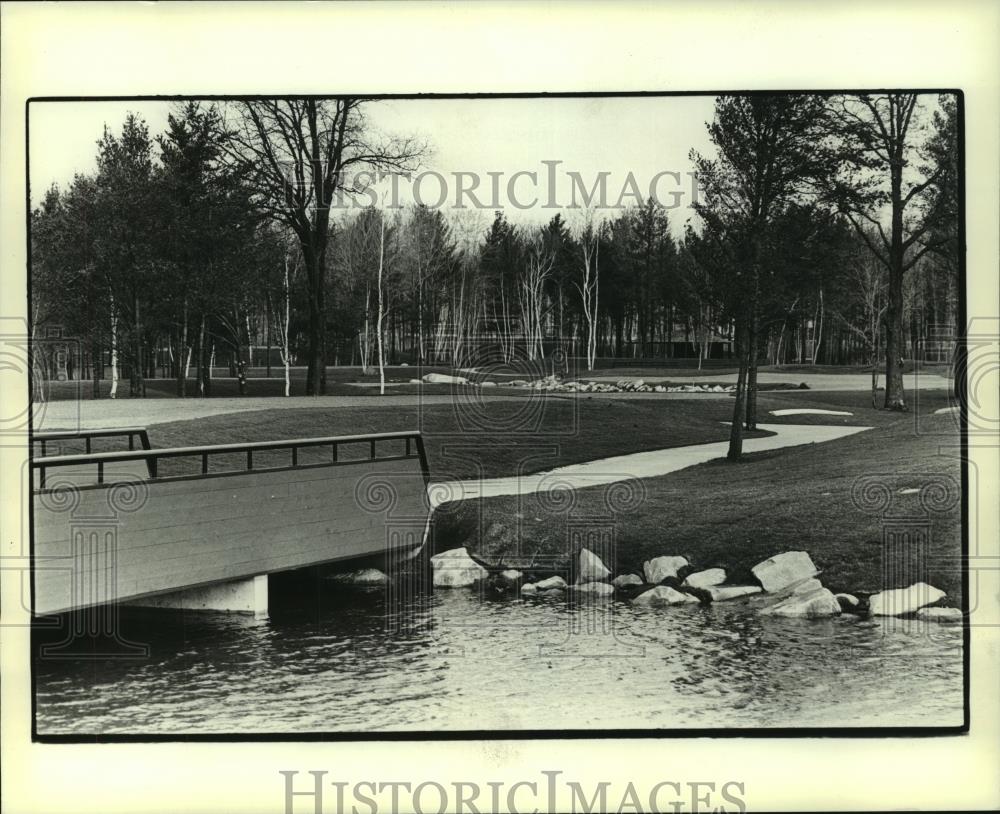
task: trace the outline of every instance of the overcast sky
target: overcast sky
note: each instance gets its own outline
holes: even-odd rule
[[[369,104],[367,112],[370,123],[385,134],[417,135],[431,147],[420,168],[442,174],[448,183],[448,208],[457,194],[454,172],[475,173],[483,178],[475,194],[486,207],[482,217],[486,225],[492,217],[492,180],[486,172],[499,173],[499,200],[512,221],[526,223],[546,221],[556,210],[542,207],[550,196],[548,181],[550,169],[543,161],[557,161],[555,199],[560,205],[571,203],[573,182],[566,173],[577,172],[588,190],[605,171],[608,203],[614,206],[625,189],[624,205],[635,201],[635,187],[645,199],[652,180],[661,172],[681,175],[659,175],[655,190],[664,205],[677,205],[670,211],[674,230],[679,232],[690,215],[690,149],[712,153],[705,126],[712,116],[714,97],[388,100]],[[128,110],[145,118],[152,136],[164,131],[172,102],[134,101],[130,102],[33,102],[30,107],[30,171],[32,204],[37,204],[51,183],[66,187],[76,172],[90,173],[96,169],[96,144],[106,124],[117,133]],[[420,198],[432,205],[441,195],[441,184],[429,175],[419,183]],[[516,180],[512,192],[508,187],[512,174],[523,171],[537,173],[537,182],[524,175]],[[412,201],[412,184],[402,181],[402,203]],[[630,171],[637,186],[627,183]],[[570,220],[580,215],[567,211]]]

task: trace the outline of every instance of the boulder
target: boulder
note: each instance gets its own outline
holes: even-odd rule
[[[680,604],[695,603],[700,602],[697,598],[689,594],[681,592],[667,586],[657,586],[634,598],[633,603],[640,605],[655,607]]]
[[[508,569],[500,572],[500,577],[510,582],[516,582],[522,578],[522,572],[515,569]]]
[[[611,596],[614,592],[614,588],[609,584],[605,582],[587,582],[572,586],[573,590],[583,593],[593,594],[599,596]]]
[[[565,595],[565,591],[559,587],[546,590],[539,591],[539,596],[552,597],[561,597]]]
[[[642,585],[644,580],[635,574],[623,574],[616,577],[612,580],[612,585],[619,588]]]
[[[945,624],[962,624],[964,616],[961,610],[957,608],[943,607],[925,607],[917,611],[916,618],[923,621],[930,621]]]
[[[815,590],[796,592],[774,605],[761,609],[760,614],[802,618],[822,618],[839,615],[842,611],[840,604],[832,592],[825,588],[820,587]]]
[[[538,594],[538,589],[536,585],[532,583],[528,583],[521,586],[520,592],[522,596],[533,596]]]
[[[457,376],[431,372],[433,373],[428,373],[423,376],[423,381],[427,383],[438,384],[452,384],[465,385],[469,383],[468,378]]]
[[[436,554],[430,558],[433,574],[433,586],[438,587],[467,587],[472,585],[488,576],[488,571],[470,557],[465,546]]]
[[[720,568],[713,568],[702,571],[689,574],[684,581],[684,586],[694,588],[701,588],[703,589],[719,585],[725,582],[726,578],[726,573],[724,569]]]
[[[946,596],[945,592],[921,581],[906,588],[885,591],[871,596],[869,602],[871,616],[896,616],[912,613],[925,606],[933,604]]]
[[[794,594],[810,593],[823,588],[821,582],[815,578],[808,578],[792,585],[777,594],[782,597]]]
[[[552,589],[566,589],[568,586],[564,579],[557,575],[540,581],[535,584],[539,591],[544,591]]]
[[[421,384],[424,382],[420,379],[412,378],[408,380],[410,384]]]
[[[760,593],[763,590],[758,586],[711,586],[706,589],[710,596],[713,602],[721,602]]]
[[[765,592],[775,593],[804,580],[816,576],[819,572],[806,551],[792,551],[776,555],[758,564],[751,569],[755,577],[760,581]]]
[[[655,585],[667,578],[676,578],[679,570],[689,564],[686,558],[681,556],[660,556],[644,563],[643,569],[646,582]]]
[[[389,577],[383,572],[377,569],[369,568],[350,572],[331,575],[327,578],[332,581],[347,583],[362,586],[377,586],[385,584],[389,582]]]
[[[490,388],[495,387],[497,386],[495,382],[489,381],[484,381],[482,382],[481,383],[481,387],[486,388]]]
[[[582,548],[579,553],[579,567],[578,580],[580,583],[605,581],[610,575],[610,571],[598,556],[586,548]]]

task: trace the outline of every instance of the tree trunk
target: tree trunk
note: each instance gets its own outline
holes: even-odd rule
[[[303,251],[309,288],[308,307],[308,347],[306,395],[324,395],[326,391],[325,349],[325,244],[317,248],[303,246]]]
[[[100,396],[100,382],[103,365],[102,349],[96,339],[92,341],[91,349],[92,369],[92,397],[97,400]]]
[[[891,185],[892,219],[889,257],[888,290],[888,304],[886,316],[886,392],[884,406],[887,410],[906,411],[902,372],[903,312],[903,244],[902,161],[896,160],[891,169]]]
[[[206,317],[203,313],[200,320],[200,325],[198,341],[198,364],[199,392],[201,397],[209,397],[211,388],[211,377],[209,353],[206,340]]]
[[[377,280],[378,292],[377,334],[379,371],[380,377],[380,395],[385,395],[385,364],[383,342],[383,320],[384,312],[383,289],[384,253],[385,231],[384,213],[380,213],[380,235],[378,275]]]
[[[112,400],[117,398],[119,376],[118,369],[118,319],[115,307],[115,302],[113,294],[110,297],[111,332],[110,330],[111,347],[110,362],[112,378],[109,396]]]
[[[186,397],[187,364],[182,362],[181,358],[181,354],[188,354],[188,306],[187,301],[185,298],[182,311],[182,324],[179,342],[176,377],[177,375],[176,392],[178,397]]]
[[[140,307],[137,292],[133,297],[133,317],[134,315],[130,367],[130,397],[136,398],[142,396],[143,378],[143,361]]]
[[[727,457],[731,462],[740,460],[742,452],[742,422],[744,413],[746,384],[748,368],[747,344],[743,329],[737,326],[736,335],[737,355],[739,359],[739,369],[728,452]]]
[[[284,297],[284,318],[280,325],[281,329],[280,351],[284,368],[284,377],[285,383],[284,392],[285,398],[290,396],[290,360],[289,337],[290,303],[290,284],[288,258],[286,254],[284,261],[283,293]],[[269,341],[272,322],[269,315],[268,319]],[[268,360],[270,364],[270,351]]]
[[[747,431],[756,430],[757,408],[757,383],[758,365],[760,353],[759,329],[756,325],[751,332],[748,344],[748,368],[746,388],[746,403],[745,410],[746,420],[745,427]]]

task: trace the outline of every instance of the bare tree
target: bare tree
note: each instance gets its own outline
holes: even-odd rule
[[[274,298],[269,290],[267,294],[267,300],[268,320],[269,324],[277,329],[277,340],[279,353],[284,369],[284,393],[286,397],[290,396],[290,374],[291,356],[289,336],[289,326],[291,314],[290,305],[291,282],[298,269],[298,252],[292,247],[288,247],[282,259],[283,265],[283,273],[279,299]]]
[[[833,191],[840,210],[849,220],[879,263],[887,269],[886,351],[886,391],[884,408],[895,410],[906,410],[902,373],[903,340],[903,277],[925,253],[943,246],[950,237],[935,237],[935,227],[948,213],[946,206],[936,206],[935,188],[945,169],[942,165],[921,165],[924,125],[917,94],[889,93],[880,95],[861,94],[836,97],[831,104],[836,130],[842,143],[840,175]],[[882,214],[887,208],[889,217],[888,233],[882,223]]]
[[[586,353],[588,371],[593,371],[596,354],[599,298],[599,260],[600,234],[603,224],[596,227],[588,216],[588,220],[581,232],[579,243],[581,255],[580,280],[574,285],[580,294],[584,319],[587,328]]]
[[[536,234],[526,253],[524,269],[519,281],[518,296],[521,315],[522,332],[525,343],[527,358],[533,360],[544,357],[543,337],[544,333],[543,323],[548,311],[547,305],[546,285],[552,273],[555,261],[555,252],[545,241],[542,234]]]
[[[881,262],[864,248],[857,252],[849,268],[850,282],[849,290],[851,294],[853,309],[849,312],[837,311],[836,316],[847,328],[863,342],[868,352],[871,369],[871,395],[873,408],[877,406],[878,370],[881,331],[888,304],[887,299],[887,270]]]
[[[368,191],[378,172],[406,172],[412,170],[423,151],[423,146],[412,138],[379,138],[374,136],[363,115],[365,99],[353,97],[295,98],[234,102],[228,128],[228,157],[249,176],[259,195],[259,204],[270,216],[291,228],[298,240],[304,262],[308,305],[307,395],[325,394],[326,287],[325,274],[331,205],[343,205],[343,194],[358,195]]]

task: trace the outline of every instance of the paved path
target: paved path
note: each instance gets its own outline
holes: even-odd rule
[[[455,481],[432,484],[427,488],[432,507],[451,501],[510,495],[523,495],[567,489],[585,488],[639,478],[656,477],[725,456],[728,450],[728,441],[628,454],[566,466],[535,474],[473,481]],[[776,433],[772,436],[743,440],[743,450],[748,453],[813,443],[822,443],[842,438],[870,429],[861,426],[783,425],[758,424],[759,429]]]
[[[57,401],[34,405],[33,423],[34,429],[48,430],[81,428],[86,429],[126,426],[148,426],[159,423],[196,419],[223,414],[275,409],[364,407],[374,409],[387,407],[454,404],[456,399],[448,394],[402,394],[384,396],[262,397],[191,399],[160,398],[84,401]],[[491,395],[490,399],[521,399],[521,395]]]

